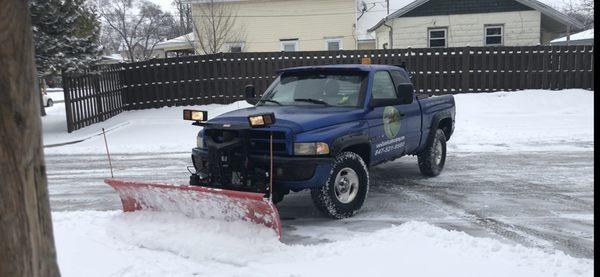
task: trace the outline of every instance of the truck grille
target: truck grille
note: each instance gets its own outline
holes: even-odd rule
[[[251,153],[256,154],[269,154],[269,142],[270,132],[261,130],[251,130],[250,137],[251,135]],[[287,155],[286,133],[282,131],[273,131],[273,150],[274,154],[279,155]]]
[[[269,143],[270,131],[260,130],[250,130],[250,154],[269,154]],[[286,132],[281,130],[273,130],[273,150],[275,155],[289,155],[289,150],[288,146],[286,143]],[[232,130],[212,129],[207,129],[205,132],[205,136],[211,136],[215,141],[220,142],[236,137],[240,137],[239,131]]]

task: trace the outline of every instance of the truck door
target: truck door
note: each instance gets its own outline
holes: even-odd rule
[[[402,123],[406,128],[406,153],[411,154],[418,149],[421,137],[421,133],[422,115],[420,105],[417,99],[416,99],[413,86],[409,76],[404,70],[392,70],[391,73],[398,95],[401,100],[399,105],[397,106],[402,118]],[[400,88],[403,84],[405,88]]]
[[[367,118],[369,125],[372,142],[371,147],[371,159],[373,164],[394,159],[403,155],[406,151],[407,135],[408,127],[402,113],[400,111],[400,100],[396,91],[396,87],[389,71],[385,70],[381,70],[374,73],[371,91],[371,96]]]

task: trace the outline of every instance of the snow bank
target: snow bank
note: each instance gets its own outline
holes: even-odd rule
[[[472,237],[462,232],[448,231],[425,223],[411,222],[371,233],[358,233],[343,240],[319,245],[285,245],[276,240],[275,234],[269,229],[243,222],[224,223],[216,221],[193,219],[177,214],[146,212],[132,213],[87,211],[83,212],[54,212],[53,217],[59,264],[63,276],[303,276],[388,276],[392,275],[417,276],[593,276],[593,261],[573,258],[560,252],[548,253],[518,245],[508,245],[492,239]]]
[[[512,92],[478,93],[455,95],[456,105],[456,129],[448,147],[452,152],[507,151],[560,151],[589,150],[593,149],[593,92],[576,89],[559,91],[529,90]],[[211,118],[229,111],[250,106],[246,102],[240,101],[229,105],[214,105],[186,107],[175,107],[125,112],[104,122],[92,125],[68,134],[66,130],[64,104],[57,104],[47,110],[48,115],[42,119],[44,132],[44,144],[49,145],[80,140],[86,141],[65,146],[46,148],[46,153],[104,153],[104,145],[102,137],[98,135],[103,127],[108,130],[107,136],[112,153],[172,152],[186,152],[195,146],[195,137],[199,128],[181,119],[183,109],[190,108],[207,110]]]

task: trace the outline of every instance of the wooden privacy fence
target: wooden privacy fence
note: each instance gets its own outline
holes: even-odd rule
[[[84,74],[63,74],[63,85],[67,124],[67,128],[69,133],[75,130],[82,128],[91,124],[103,121],[116,115],[123,111],[127,107],[123,101],[122,80],[123,68],[119,65],[104,65],[99,66]]]
[[[263,92],[276,76],[279,69],[298,66],[360,63],[365,58],[369,58],[373,64],[400,64],[405,61],[418,93],[437,95],[473,92],[486,92],[502,90],[583,88],[594,90],[593,73],[593,46],[530,46],[526,47],[472,47],[339,51],[236,53],[217,54],[152,60],[106,67],[93,77],[89,74],[75,77],[64,76],[70,89],[65,89],[65,101],[67,106],[87,100],[94,111],[80,109],[75,112],[67,110],[67,117],[71,116],[72,130],[103,120],[125,109],[129,110],[215,103],[229,103],[243,99],[243,88],[249,84],[254,84],[259,92]],[[109,99],[118,98],[117,104],[105,109],[104,102],[94,110],[98,95]],[[89,81],[107,84],[87,94]],[[82,91],[84,96],[75,97],[78,101],[73,102],[66,94]]]

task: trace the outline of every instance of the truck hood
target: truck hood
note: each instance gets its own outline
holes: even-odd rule
[[[359,120],[364,111],[357,108],[335,107],[292,106],[257,106],[228,112],[208,121],[209,123],[226,124],[248,124],[248,116],[263,113],[274,113],[276,120],[274,127],[291,129],[292,133],[294,134],[352,121]]]

